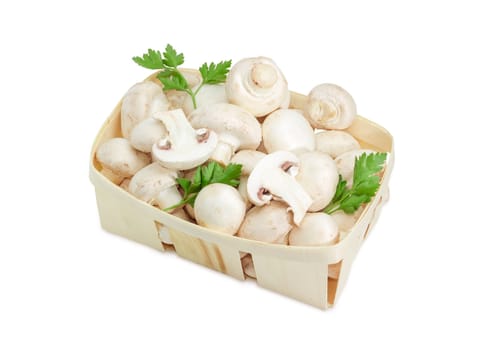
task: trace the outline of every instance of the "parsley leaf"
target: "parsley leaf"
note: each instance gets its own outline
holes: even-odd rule
[[[240,180],[242,165],[240,164],[230,164],[225,167],[214,161],[197,168],[192,180],[184,178],[177,178],[176,180],[179,185],[184,191],[183,199],[178,203],[170,207],[163,209],[166,211],[180,207],[186,204],[190,204],[194,207],[194,202],[201,189],[213,183],[223,183],[234,187],[239,184]]]
[[[142,57],[137,56],[132,58],[134,62],[143,67],[150,69],[162,69],[157,76],[158,80],[162,83],[164,91],[173,90],[184,91],[191,97],[194,108],[197,108],[196,96],[201,88],[207,84],[217,84],[225,82],[226,78],[231,66],[231,60],[218,62],[218,64],[212,63],[209,64],[205,63],[199,68],[202,78],[201,84],[193,92],[184,76],[177,68],[184,63],[184,53],[178,53],[172,45],[168,44],[163,53],[156,50],[148,49],[148,52],[142,55]]]
[[[164,58],[163,59],[163,64],[166,66],[176,68],[184,63],[184,57],[183,53],[177,54],[177,51],[169,44],[167,44],[165,51],[163,54]]]
[[[217,84],[225,82],[232,63],[231,60],[226,61],[222,61],[217,64],[211,62],[209,66],[205,62],[199,69],[203,80],[203,84]]]
[[[369,154],[363,153],[360,157],[356,157],[355,161],[353,177],[353,184],[351,188],[347,188],[347,183],[340,174],[339,179],[334,197],[328,205],[322,210],[329,215],[339,210],[343,210],[346,214],[353,214],[362,204],[370,202],[375,195],[380,185],[380,177],[376,175],[383,169],[387,157],[387,153],[373,153]]]
[[[161,54],[159,51],[151,50],[153,49],[148,49],[148,53],[143,54],[142,57],[136,56],[132,58],[134,62],[143,67],[150,69],[160,69],[164,67]]]
[[[163,85],[163,90],[166,91],[171,90],[186,91],[186,92],[190,91],[186,80],[183,75],[177,72],[165,71],[158,73],[157,78]]]

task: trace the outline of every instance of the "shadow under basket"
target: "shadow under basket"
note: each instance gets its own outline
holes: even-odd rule
[[[373,200],[369,203],[350,233],[337,244],[331,246],[311,247],[285,246],[254,241],[219,233],[188,222],[163,211],[137,199],[113,183],[101,173],[101,167],[95,157],[95,153],[100,144],[113,137],[122,137],[120,129],[120,102],[103,125],[94,142],[91,154],[90,167],[90,178],[95,188],[101,226],[106,230],[162,251],[174,250],[179,256],[221,272],[241,280],[245,279],[240,254],[249,254],[252,259],[258,285],[308,304],[324,309],[335,304],[344,287],[354,259],[369,231],[378,217],[381,207],[388,197],[388,183],[394,160],[393,145],[393,138],[384,128],[362,117],[357,117],[353,124],[347,129],[360,143],[362,148],[389,153],[380,188]],[[291,108],[302,108],[306,102],[307,96],[291,92]],[[172,244],[164,244],[160,239],[158,231],[161,223],[167,229]],[[328,278],[329,269],[335,272],[335,278]]]

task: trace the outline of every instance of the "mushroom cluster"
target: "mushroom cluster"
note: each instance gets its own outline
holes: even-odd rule
[[[362,212],[362,208],[352,215],[339,212],[328,215],[322,211],[335,195],[340,175],[351,184],[355,156],[367,152],[351,134],[345,131],[352,123],[356,115],[356,106],[350,94],[341,87],[331,84],[317,85],[309,94],[305,108],[299,110],[289,108],[290,94],[285,76],[273,60],[264,57],[245,58],[233,66],[223,83],[209,86],[202,83],[201,76],[189,72],[186,80],[193,86],[204,86],[194,102],[182,91],[169,90],[165,93],[158,82],[147,81],[134,85],[123,98],[121,112],[122,137],[111,139],[100,145],[96,157],[105,176],[137,198],[179,217],[224,234],[275,244],[305,246],[334,245],[350,231]],[[220,165],[241,164],[242,169],[236,186],[220,183],[211,183],[201,189],[193,201],[180,204],[185,191],[178,184],[177,178],[191,179],[198,168],[214,161]],[[250,276],[255,276],[254,265],[249,254],[243,254],[243,265]],[[160,235],[165,243],[172,244],[164,228],[160,228]]]

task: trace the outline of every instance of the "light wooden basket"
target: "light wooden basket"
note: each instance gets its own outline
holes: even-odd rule
[[[122,136],[120,129],[120,115],[121,103],[120,101],[100,130],[92,146],[90,165],[90,178],[95,188],[97,202],[101,224],[105,230],[125,237],[162,251],[173,249],[179,255],[189,260],[219,271],[241,280],[245,279],[241,262],[241,253],[251,253],[259,285],[308,304],[324,309],[334,304],[342,291],[348,277],[352,263],[358,251],[378,217],[382,206],[388,197],[388,183],[394,160],[393,138],[384,128],[362,117],[358,117],[348,130],[360,143],[362,147],[382,152],[390,152],[379,191],[363,212],[353,229],[345,238],[335,245],[320,247],[302,247],[271,244],[249,240],[216,232],[185,221],[137,199],[113,183],[100,172],[101,168],[96,159],[95,152],[99,145],[110,138]],[[291,108],[303,108],[307,97],[297,93],[291,93]],[[160,224],[168,229],[173,246],[161,242],[158,231]],[[328,279],[328,266],[333,264],[341,268],[338,279]]]

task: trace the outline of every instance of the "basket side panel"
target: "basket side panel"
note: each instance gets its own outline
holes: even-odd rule
[[[112,233],[117,234],[159,250],[164,251],[163,247],[159,238],[155,223],[148,215],[143,215],[137,206],[135,205],[136,201],[132,198],[121,198],[116,193],[117,191],[104,185],[102,186],[95,184],[95,190],[101,225],[104,229]]]
[[[211,243],[171,228],[169,228],[170,236],[177,254],[184,258],[202,265],[229,275],[238,279],[243,280],[245,279],[238,250]]]
[[[286,260],[268,256],[260,255],[253,255],[252,257],[257,277],[257,281],[260,286],[309,304],[322,309],[327,309],[327,286],[328,280],[327,276],[328,270],[328,265],[321,263],[317,263]]]

